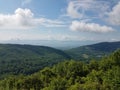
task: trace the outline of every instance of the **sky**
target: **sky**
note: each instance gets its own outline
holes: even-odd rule
[[[120,41],[120,0],[0,0],[0,41],[7,40],[57,40],[66,41],[70,40],[75,41]]]

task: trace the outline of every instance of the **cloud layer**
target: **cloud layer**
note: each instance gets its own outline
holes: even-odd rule
[[[32,26],[32,23],[28,21],[30,20],[31,22],[33,15],[33,13],[28,9],[23,10],[23,9],[18,8],[15,12],[14,14],[10,15],[11,14],[6,15],[4,14],[0,14],[0,28],[5,29],[3,28],[7,29],[7,28],[9,29],[12,28],[10,29],[15,28],[26,28]]]
[[[76,21],[73,21],[70,27],[71,30],[76,31],[90,32],[103,33],[110,32],[114,31],[113,28],[103,25],[105,26],[101,26],[101,25],[94,23],[88,23]]]
[[[68,6],[67,9],[67,16],[68,16],[73,19],[71,26],[70,24],[70,29],[74,31],[81,31],[90,32],[105,33],[113,31],[115,31],[111,25],[109,27],[108,24],[109,24],[120,26],[120,1],[118,0],[113,0],[115,1],[111,0],[69,0]],[[85,21],[85,20],[89,20],[90,21]],[[101,22],[96,22],[99,21]],[[102,24],[104,23],[105,25]]]
[[[35,18],[33,13],[32,13],[30,9],[23,9],[19,8],[15,10],[14,14],[7,14],[9,15],[4,14],[0,14],[0,29],[27,29],[39,26],[50,27],[60,27],[64,26],[62,21],[56,20],[52,20],[44,18]]]
[[[116,25],[120,26],[120,1],[118,4],[113,7],[112,11],[108,13],[109,19],[108,17],[108,21],[113,25]]]
[[[110,8],[109,2],[108,2],[104,0],[71,0],[68,5],[67,11],[67,15],[71,17],[72,18],[81,18],[92,17],[90,18],[95,17],[99,17],[105,14]],[[89,14],[88,16],[87,13],[91,13],[91,15]]]
[[[113,0],[115,1],[111,0],[70,0],[68,4],[67,11],[67,16],[71,17],[69,18],[78,19],[92,19],[90,20],[94,21],[94,19],[103,20],[101,21],[106,22],[105,19],[106,21],[107,19],[107,23],[111,23],[109,24],[120,26],[120,2],[119,0]]]

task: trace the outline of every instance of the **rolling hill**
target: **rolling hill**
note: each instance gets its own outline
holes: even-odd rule
[[[71,60],[71,59],[75,60],[86,61],[91,61],[89,60],[94,59],[98,60],[102,58],[101,57],[109,54],[119,48],[120,48],[120,42],[102,42],[104,43],[99,43],[91,45],[81,46],[77,48],[70,49],[65,51],[63,51],[49,47],[45,46],[37,46],[27,45],[9,44],[0,44],[0,78],[6,77],[7,75],[14,74],[14,75],[21,74],[27,74],[25,75],[31,74],[38,71],[38,70],[42,69],[47,66],[52,66],[57,63],[66,60]]]
[[[78,60],[88,60],[96,58],[98,59],[102,57],[103,56],[107,55],[119,48],[120,48],[120,42],[101,42],[103,43],[99,43],[90,45],[82,46],[75,48],[74,48],[64,51],[67,52],[73,59]]]
[[[9,44],[0,44],[0,73],[1,77],[3,74],[4,76],[10,74],[17,74],[21,73],[26,74],[30,74],[35,72],[41,69],[46,66],[50,66],[58,62],[62,61],[66,59],[70,59],[70,56],[63,52],[63,51],[56,49],[44,46],[39,46],[25,45]]]

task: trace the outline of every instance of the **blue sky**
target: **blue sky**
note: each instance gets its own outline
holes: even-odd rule
[[[120,0],[4,0],[0,0],[0,40],[14,40],[18,39],[23,40],[61,40],[65,41],[65,40],[90,41],[120,41],[120,16],[119,18],[120,12]]]

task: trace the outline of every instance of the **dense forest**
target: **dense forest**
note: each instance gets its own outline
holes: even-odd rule
[[[64,51],[49,47],[45,46],[39,46],[27,45],[9,44],[0,44],[0,79],[1,79],[8,76],[9,75],[17,75],[21,74],[28,75],[32,74],[47,66],[54,66],[52,65],[56,64],[60,62],[63,62],[64,60],[68,60],[68,61],[73,59],[74,60],[83,61],[89,63],[89,61],[93,59],[98,60],[99,60],[103,57],[102,56],[108,55],[115,50],[119,48],[120,48],[120,42],[105,42],[103,43],[99,43],[91,45],[83,46]]]
[[[52,66],[52,65],[65,60],[66,59],[71,59],[70,56],[63,52],[63,51],[49,47],[45,46],[41,46],[25,45],[9,44],[0,44],[0,78],[6,77],[6,76],[10,74],[13,74],[18,75],[16,74],[21,74],[21,73],[26,75],[34,73],[47,66]]]
[[[18,76],[12,75],[5,78],[0,81],[0,90],[120,90],[120,49],[110,55],[106,57],[104,57],[100,60],[93,60],[88,63],[73,60],[61,62],[51,67],[46,67],[38,72],[35,73],[30,75],[16,75]]]

